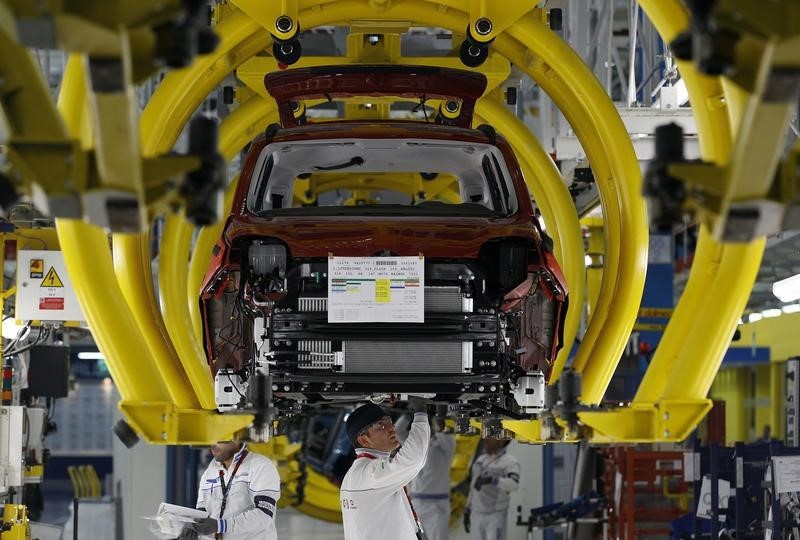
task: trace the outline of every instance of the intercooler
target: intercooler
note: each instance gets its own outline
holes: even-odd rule
[[[337,369],[344,373],[463,373],[472,370],[473,344],[469,341],[450,341],[342,340],[340,350],[334,351],[330,340],[298,340],[298,364],[301,369]],[[472,313],[472,299],[465,298],[458,287],[425,286],[425,313]],[[298,309],[302,312],[321,312],[327,310],[327,298],[299,298]]]

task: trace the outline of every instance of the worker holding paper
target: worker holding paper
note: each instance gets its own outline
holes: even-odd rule
[[[214,458],[200,480],[197,508],[208,512],[208,517],[186,525],[179,538],[183,540],[204,539],[245,540],[277,540],[275,521],[276,504],[280,496],[280,479],[277,469],[269,459],[259,454],[250,453],[241,441],[227,441],[214,444],[210,450]]]

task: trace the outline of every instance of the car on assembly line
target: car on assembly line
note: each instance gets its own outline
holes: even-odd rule
[[[279,418],[330,406],[411,393],[425,395],[456,417],[530,417],[542,411],[551,364],[562,345],[562,329],[567,306],[567,287],[552,252],[552,242],[540,228],[520,167],[509,144],[489,126],[471,127],[474,104],[487,86],[484,75],[467,71],[419,66],[356,65],[288,70],[266,75],[265,84],[277,103],[282,126],[273,125],[249,146],[232,207],[203,284],[200,298],[205,353],[215,375],[217,404],[220,411],[268,410]],[[415,119],[309,120],[306,108],[320,102],[328,111],[341,98],[367,112],[382,107],[393,116],[398,103],[411,103],[416,111]]]

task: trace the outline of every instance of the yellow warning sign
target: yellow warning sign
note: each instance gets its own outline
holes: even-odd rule
[[[390,279],[380,278],[375,280],[375,299],[376,303],[389,303],[391,298],[390,295]]]
[[[42,278],[43,274],[44,263],[43,259],[30,259],[30,279],[38,279]]]
[[[54,267],[51,266],[41,283],[41,287],[64,287],[62,280],[60,278],[56,272]]]

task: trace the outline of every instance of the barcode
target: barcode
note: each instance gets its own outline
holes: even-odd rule
[[[397,261],[389,260],[376,260],[375,263],[377,265],[397,265]]]

